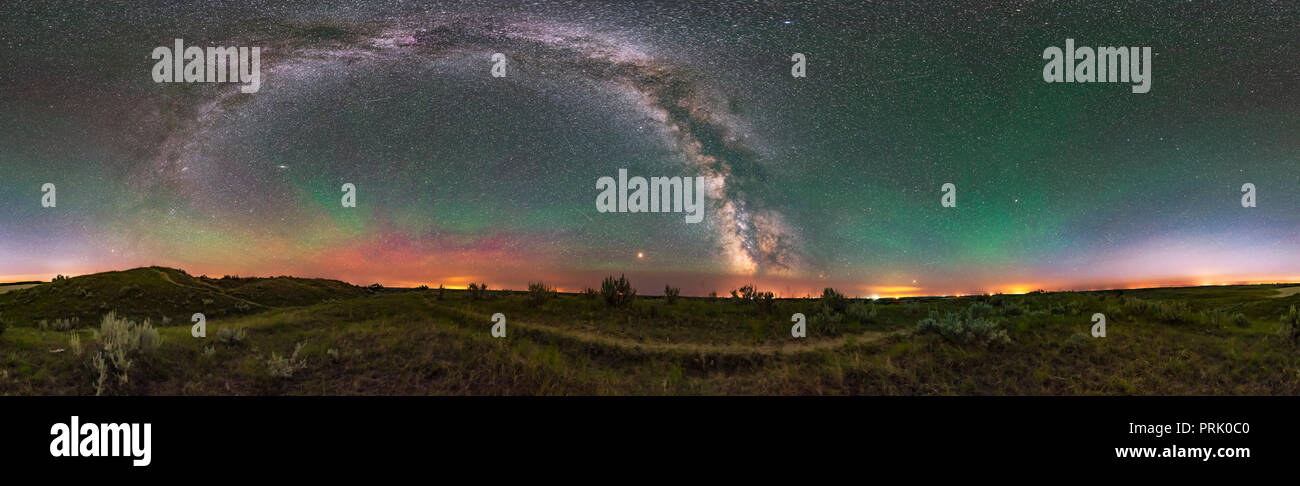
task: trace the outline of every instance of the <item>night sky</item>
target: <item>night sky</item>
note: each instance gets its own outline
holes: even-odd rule
[[[360,284],[520,287],[539,279],[570,292],[597,285],[604,275],[626,273],[643,293],[658,294],[668,282],[695,296],[751,283],[785,296],[801,296],[831,285],[852,296],[890,296],[1300,280],[1300,5],[1286,2],[1125,2],[1102,7],[1091,2],[907,3],[849,6],[860,2],[509,2],[332,2],[332,6],[279,2],[172,2],[120,8],[87,3],[18,2],[0,14],[0,282],[163,264],[206,275],[328,277]],[[642,177],[714,177],[704,223],[688,224],[680,213],[599,213],[595,181],[621,169]],[[1044,83],[1042,50],[1068,39],[1087,46],[1150,46],[1155,54],[1150,93],[1133,94],[1126,83]],[[261,89],[245,95],[232,83],[154,83],[150,52],[179,38],[188,45],[261,47]],[[940,207],[943,183],[957,185],[957,208]],[[807,78],[791,77],[792,53],[807,55]],[[340,205],[343,183],[357,185],[357,208]],[[1257,186],[1258,207],[1241,207],[1243,183]],[[41,207],[41,186],[57,186],[57,208]],[[508,58],[505,78],[490,76],[496,51]]]

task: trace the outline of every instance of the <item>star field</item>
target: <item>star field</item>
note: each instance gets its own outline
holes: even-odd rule
[[[643,2],[352,2],[325,7],[307,2],[178,2],[121,9],[20,2],[3,16],[0,45],[6,64],[0,106],[0,279],[44,278],[145,265],[170,265],[194,273],[328,277],[363,284],[457,286],[484,280],[496,288],[522,288],[540,278],[569,292],[596,285],[607,273],[625,273],[643,290],[672,284],[695,296],[752,282],[785,296],[801,296],[831,285],[850,295],[913,295],[1300,280],[1300,8],[1283,5],[1015,2],[1002,6],[905,4],[851,6],[830,2],[667,4]],[[703,224],[685,224],[680,214],[597,213],[595,181],[624,168],[634,175],[711,177],[709,204]],[[1055,84],[1043,82],[1043,48],[1063,45],[1067,37],[1089,46],[1150,46],[1155,53],[1151,92],[1133,95],[1123,83]],[[154,83],[149,52],[178,38],[193,46],[261,46],[261,90],[246,95],[234,84]],[[42,208],[40,186],[47,181],[58,185],[58,207]],[[1242,183],[1258,186],[1258,207],[1240,205]],[[790,76],[795,51],[808,56],[807,78]],[[357,186],[357,208],[339,204],[343,183]],[[957,186],[957,207],[940,206],[943,183]],[[505,78],[489,74],[498,51],[508,58]]]

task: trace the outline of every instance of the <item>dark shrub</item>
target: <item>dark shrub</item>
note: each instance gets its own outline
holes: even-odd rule
[[[555,289],[544,284],[544,282],[538,282],[534,283],[530,282],[528,286],[528,301],[530,306],[537,307],[542,305],[556,293]]]
[[[601,294],[608,305],[615,307],[623,307],[629,304],[635,299],[636,291],[623,274],[617,280],[610,276],[606,277],[602,283]]]
[[[486,299],[488,296],[487,290],[489,286],[485,283],[470,283],[467,289],[467,295],[472,300]]]
[[[759,304],[761,309],[765,312],[770,313],[774,310],[775,298],[773,293],[769,291],[770,292],[762,292],[756,300]]]
[[[824,289],[821,299],[821,303],[835,313],[843,313],[848,305],[847,299],[841,294],[834,289],[829,287]]]
[[[985,346],[993,344],[1006,344],[1010,342],[1008,335],[994,320],[975,316],[969,311],[962,313],[949,313],[940,319],[936,312],[932,312],[930,316],[919,321],[916,328],[916,334],[937,334],[953,344],[975,344]]]
[[[671,305],[675,303],[680,293],[680,288],[671,287],[666,285],[665,290],[665,297],[667,304]]]
[[[745,285],[738,289],[734,289],[730,292],[733,299],[735,299],[746,302],[752,302],[757,300],[761,297],[756,288],[752,285]]]

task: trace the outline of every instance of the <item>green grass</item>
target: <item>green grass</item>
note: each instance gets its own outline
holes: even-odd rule
[[[72,278],[0,294],[0,314],[14,326],[36,326],[41,321],[78,317],[83,326],[96,325],[104,314],[114,310],[119,315],[137,320],[150,319],[157,325],[165,318],[177,324],[188,323],[194,313],[204,313],[207,318],[250,314],[282,307],[309,305],[332,299],[350,298],[369,294],[365,289],[330,280],[282,277],[258,279],[223,278],[215,279],[191,276],[180,270],[162,267],[149,267],[117,272],[108,272]]]
[[[129,384],[113,390],[122,394],[276,395],[281,394],[715,394],[912,395],[916,394],[1039,395],[1122,394],[1180,395],[1297,394],[1300,390],[1300,351],[1280,335],[1279,317],[1300,295],[1274,297],[1277,286],[1242,286],[934,298],[876,301],[874,318],[860,308],[834,326],[818,326],[814,317],[828,311],[815,299],[778,299],[769,312],[753,301],[681,297],[671,304],[661,298],[640,296],[627,307],[613,309],[602,300],[564,293],[538,304],[525,292],[491,291],[486,299],[470,299],[466,292],[393,289],[371,292],[336,282],[293,279],[198,279],[170,269],[139,269],[102,275],[107,282],[139,285],[145,295],[114,300],[113,309],[159,306],[143,315],[188,314],[187,303],[165,304],[167,298],[247,300],[261,304],[245,313],[210,314],[206,339],[191,338],[188,318],[159,329],[163,340],[157,351],[136,358]],[[0,394],[94,394],[94,375],[87,362],[96,343],[90,329],[77,330],[86,349],[79,357],[69,350],[69,332],[42,331],[29,321],[55,318],[42,301],[67,296],[69,292],[39,292],[45,285],[4,295],[3,319],[19,318],[0,337]],[[1009,343],[970,345],[912,332],[931,311],[939,314],[968,312],[989,317],[1008,333]],[[300,342],[305,366],[286,378],[272,375],[269,358],[290,356]],[[809,317],[809,338],[790,338],[790,315],[797,311]],[[1194,317],[1217,311],[1247,315],[1246,327]],[[248,336],[240,343],[224,345],[215,338],[220,328],[244,328]],[[1097,340],[1088,333],[1094,311],[1107,314],[1107,338]],[[508,338],[491,338],[491,314],[506,314]],[[1135,304],[1134,300],[1167,304],[1190,318],[1169,320],[1160,316],[1159,304]],[[99,323],[93,304],[82,323]],[[93,293],[105,290],[88,279],[84,287]]]

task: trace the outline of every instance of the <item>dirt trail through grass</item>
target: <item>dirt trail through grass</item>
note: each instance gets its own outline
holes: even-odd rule
[[[563,338],[608,347],[623,348],[645,353],[674,353],[724,355],[785,355],[828,351],[847,346],[875,342],[894,336],[907,336],[910,331],[900,330],[886,332],[870,331],[827,339],[793,341],[779,344],[769,343],[748,345],[744,344],[719,344],[644,342],[623,338],[594,334],[555,326],[532,323],[510,318],[507,327],[556,335]],[[490,323],[490,316],[443,305],[428,303],[434,308],[470,319]]]
[[[34,287],[42,284],[22,284],[20,285],[0,285],[0,294],[15,291],[22,290]]]
[[[183,285],[173,280],[167,273],[155,268],[153,271],[159,274],[162,279],[167,282],[178,287],[209,293],[215,293],[231,299],[243,302],[250,305],[268,309],[277,309],[274,307],[248,300],[232,295],[217,287],[213,286],[207,288],[185,285]]]
[[[1272,297],[1279,298],[1288,297],[1293,295],[1300,294],[1300,287],[1287,287],[1287,288],[1276,289],[1277,294]]]

